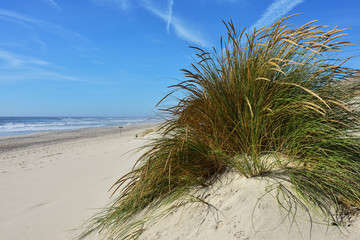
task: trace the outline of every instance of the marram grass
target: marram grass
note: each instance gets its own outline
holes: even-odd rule
[[[178,104],[163,110],[169,117],[160,127],[161,138],[154,140],[147,146],[147,151],[138,161],[131,172],[119,179],[114,185],[114,202],[90,220],[87,230],[79,238],[83,238],[95,231],[100,231],[108,239],[135,239],[141,234],[144,224],[172,210],[163,207],[187,197],[192,189],[209,185],[215,177],[227,170],[231,169],[246,177],[265,175],[288,182],[287,187],[279,182],[279,188],[288,199],[339,223],[339,217],[360,206],[360,140],[354,133],[360,130],[360,116],[356,108],[357,84],[344,84],[345,79],[355,76],[356,71],[342,66],[347,60],[336,59],[336,53],[350,44],[341,40],[345,29],[335,28],[328,30],[311,22],[297,28],[291,28],[286,22],[288,18],[282,18],[269,27],[247,31],[237,31],[232,22],[225,23],[228,33],[225,40],[221,37],[219,49],[213,48],[211,52],[195,47],[197,61],[188,69],[182,69],[187,79],[170,88],[181,93]]]

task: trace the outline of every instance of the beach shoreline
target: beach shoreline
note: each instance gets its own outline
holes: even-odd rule
[[[40,133],[28,135],[0,138],[0,194],[2,198],[0,206],[0,239],[24,239],[29,240],[34,239],[72,239],[78,235],[82,224],[100,209],[109,203],[110,194],[108,190],[117,179],[131,170],[135,162],[143,152],[137,150],[149,140],[140,136],[146,129],[155,129],[160,123],[154,122],[118,127],[94,128],[65,131]]]
[[[46,145],[60,143],[64,141],[71,141],[79,139],[102,137],[110,135],[126,133],[126,132],[149,127],[153,126],[155,124],[160,124],[160,122],[148,122],[150,123],[131,124],[123,126],[102,127],[94,128],[85,128],[70,130],[53,131],[43,132],[12,136],[8,136],[0,137],[0,154],[9,151],[16,149],[21,148],[32,146]]]

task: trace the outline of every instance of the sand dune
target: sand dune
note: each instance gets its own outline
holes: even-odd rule
[[[360,220],[357,218],[350,221],[347,227],[339,228],[332,225],[328,226],[327,222],[320,218],[313,218],[313,222],[311,225],[307,212],[299,208],[297,210],[297,215],[295,219],[279,206],[275,198],[276,190],[273,190],[264,196],[264,194],[274,181],[268,178],[246,178],[233,173],[228,173],[221,177],[221,179],[210,188],[204,190],[200,193],[196,193],[204,196],[209,205],[201,203],[192,203],[179,208],[168,217],[150,225],[143,233],[140,237],[141,240],[193,239],[204,240],[233,239],[250,240],[293,240],[312,239],[316,240],[323,239],[337,240],[344,239],[360,240]]]

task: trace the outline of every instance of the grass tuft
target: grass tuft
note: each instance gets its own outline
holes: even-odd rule
[[[338,216],[360,207],[360,140],[353,132],[360,130],[360,115],[356,108],[359,104],[354,97],[358,93],[359,85],[355,84],[343,86],[344,80],[351,77],[356,78],[356,70],[343,67],[344,61],[336,58],[336,52],[351,44],[337,39],[344,35],[344,28],[327,30],[322,26],[316,26],[313,21],[296,28],[290,28],[285,17],[266,28],[256,29],[246,33],[245,29],[237,31],[232,21],[224,23],[228,31],[227,40],[220,39],[220,49],[213,48],[211,52],[193,46],[197,59],[189,69],[181,69],[187,79],[171,87],[182,96],[176,105],[162,110],[170,116],[159,129],[162,137],[151,141],[146,152],[138,161],[133,170],[118,180],[113,186],[115,201],[92,219],[89,230],[83,233],[81,239],[96,230],[113,239],[131,239],[140,235],[146,223],[163,214],[157,213],[156,209],[189,196],[190,190],[211,184],[214,178],[228,169],[234,169],[238,174],[248,177],[263,175],[271,176],[291,184],[283,184],[279,180],[279,188],[289,200],[340,223]]]

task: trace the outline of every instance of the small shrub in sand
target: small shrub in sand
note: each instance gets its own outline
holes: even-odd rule
[[[162,137],[152,141],[147,147],[147,151],[138,161],[133,170],[118,180],[113,186],[115,201],[92,219],[88,229],[81,237],[100,230],[103,235],[112,239],[125,239],[140,236],[144,224],[155,217],[157,208],[189,196],[189,191],[211,184],[214,177],[230,169],[245,177],[270,176],[291,184],[283,184],[279,180],[279,188],[290,201],[340,224],[339,217],[352,209],[360,207],[360,140],[352,133],[360,128],[359,112],[354,108],[354,88],[341,87],[341,81],[355,75],[355,70],[343,67],[344,62],[336,58],[335,52],[350,44],[339,40],[345,30],[336,28],[328,30],[321,26],[315,26],[313,21],[295,29],[286,24],[287,18],[282,18],[269,27],[252,30],[248,33],[236,30],[232,22],[225,23],[228,33],[226,40],[220,39],[220,49],[215,48],[210,52],[194,47],[198,61],[192,64],[191,69],[183,69],[186,80],[172,87],[183,95],[176,106],[165,109],[169,116],[160,129]]]

